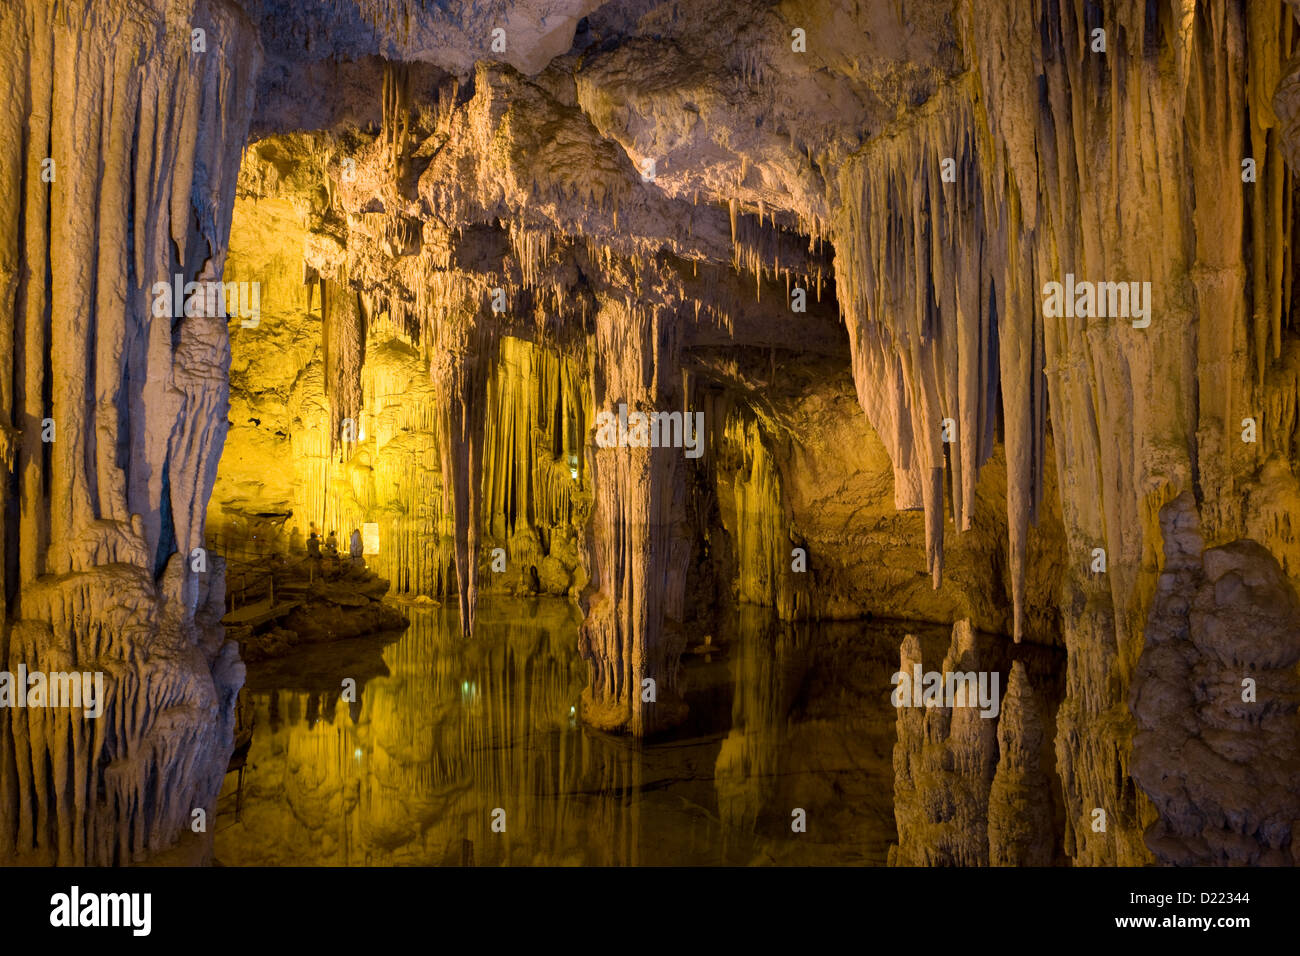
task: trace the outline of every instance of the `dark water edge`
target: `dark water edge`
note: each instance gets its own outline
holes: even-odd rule
[[[647,742],[591,731],[576,718],[587,672],[576,651],[579,612],[563,600],[492,598],[480,605],[475,639],[461,639],[455,609],[407,607],[412,626],[406,632],[302,649],[289,658],[249,667],[248,687],[257,714],[236,816],[236,775],[227,776],[217,817],[216,858],[222,865],[882,865],[894,839],[892,755],[896,713],[889,698],[903,635],[916,632],[937,667],[948,641],[948,627],[879,620],[791,625],[780,623],[765,609],[743,608],[713,640],[718,652],[686,654],[689,718],[670,735]],[[356,702],[340,701],[344,677],[356,680]],[[791,831],[796,809],[806,813],[806,832]]]

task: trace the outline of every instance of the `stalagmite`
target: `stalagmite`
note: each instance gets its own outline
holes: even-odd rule
[[[1053,849],[1051,837],[1053,830],[1050,781],[1041,759],[1046,736],[1042,709],[1032,690],[1024,665],[1017,661],[1012,668],[1002,703],[997,732],[999,758],[989,797],[988,824],[990,864],[996,866],[1046,866],[1052,863]]]

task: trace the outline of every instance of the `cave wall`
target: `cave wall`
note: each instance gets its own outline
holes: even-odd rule
[[[1059,768],[1067,796],[1067,850],[1081,863],[1136,862],[1150,858],[1142,834],[1155,815],[1144,794],[1121,782],[1128,776],[1133,722],[1126,705],[1160,565],[1159,508],[1184,491],[1193,489],[1209,539],[1225,543],[1248,533],[1242,493],[1255,482],[1267,443],[1242,441],[1243,418],[1254,417],[1266,432],[1288,430],[1264,412],[1271,362],[1281,356],[1290,295],[1283,255],[1289,228],[1286,179],[1270,99],[1291,46],[1292,18],[1280,5],[1211,4],[1191,11],[1174,5],[1117,5],[1095,12],[1078,5],[1045,3],[1039,21],[1017,22],[1005,11],[973,6],[967,29],[992,142],[994,178],[1015,198],[1001,208],[1024,212],[1007,220],[1010,306],[998,315],[1037,316],[1038,289],[1065,274],[1152,282],[1151,325],[1142,329],[1122,320],[1046,318],[1042,330],[1048,398],[1068,547],[1079,555],[1101,545],[1109,558],[1103,590],[1084,579],[1084,560],[1074,560],[1063,593],[1065,640],[1070,652],[1067,697],[1057,730]],[[1048,107],[1004,80],[1009,63],[1042,73]],[[1104,60],[1090,54],[1092,31],[1101,27],[1109,40]],[[1262,172],[1256,182],[1243,182],[1242,160],[1250,155]],[[1105,833],[1083,824],[1097,807],[1108,813]],[[1012,404],[1003,357],[1003,409]],[[1035,156],[1025,150],[1026,129],[1035,130]],[[1030,395],[1021,378],[1013,384],[1021,402]],[[1015,329],[1022,339],[1033,335],[1023,323]]]
[[[583,717],[603,727],[649,734],[682,718],[677,658],[709,597],[771,605],[786,617],[887,613],[974,624],[1067,649],[1067,683],[1054,730],[1066,854],[1077,864],[1284,860],[1291,836],[1210,794],[1168,792],[1160,747],[1134,765],[1135,735],[1155,732],[1163,686],[1151,663],[1168,634],[1187,634],[1228,669],[1287,669],[1285,586],[1295,588],[1299,353],[1290,312],[1297,96],[1293,12],[1281,3],[920,0],[911,4],[542,2],[431,9],[405,2],[292,4],[284,0],[124,6],[107,0],[75,9],[13,3],[3,12],[6,151],[0,265],[0,341],[13,344],[0,382],[6,658],[107,662],[120,732],[87,742],[73,724],[3,730],[9,846],[24,860],[119,861],[159,850],[213,791],[239,668],[219,631],[221,561],[195,572],[185,558],[204,543],[204,512],[246,544],[248,515],[283,511],[343,528],[379,513],[407,590],[456,591],[463,630],[471,633],[492,545],[580,600],[591,681]],[[597,448],[593,416],[621,401],[649,410],[712,402],[704,467],[674,452]],[[275,327],[258,332],[218,317],[153,320],[147,292],[156,279],[221,277],[268,281]],[[1064,280],[1150,283],[1149,323],[1048,309],[1044,289]],[[1216,697],[1179,747],[1204,746],[1243,774],[1265,756],[1236,739],[1256,724]],[[1195,590],[1196,614],[1160,590],[1174,553],[1161,510],[1189,495],[1206,558],[1174,583]],[[226,421],[228,337],[237,331],[252,350],[236,360],[231,471],[212,495]],[[247,206],[248,256],[225,262],[236,192]],[[1262,712],[1284,713],[1294,688],[1263,674]],[[160,776],[188,781],[158,805],[139,797]],[[140,819],[112,846],[98,813]],[[510,14],[507,51],[482,50],[494,23]],[[706,552],[726,570],[704,586],[694,578]],[[793,578],[788,552],[807,548],[810,578]],[[1248,565],[1218,593],[1226,554]],[[295,468],[258,475],[287,445]],[[1232,620],[1269,622],[1237,641]],[[1198,814],[1221,836],[1196,842]],[[280,363],[256,354],[259,340],[283,351]],[[275,249],[256,249],[261,228],[275,230]]]
[[[211,815],[232,744],[234,696],[243,682],[243,667],[218,623],[224,591],[220,561],[196,571],[190,550],[203,547],[203,515],[224,436],[229,354],[224,317],[155,317],[153,283],[220,278],[228,239],[230,209],[260,52],[252,27],[238,6],[218,0],[191,3],[6,4],[0,12],[3,155],[0,240],[0,406],[4,430],[3,588],[6,616],[0,654],[9,670],[77,670],[104,674],[104,711],[94,719],[75,709],[4,709],[0,717],[0,859],[9,862],[104,865],[137,861],[171,848],[198,809]],[[190,30],[204,30],[205,48],[197,52]]]

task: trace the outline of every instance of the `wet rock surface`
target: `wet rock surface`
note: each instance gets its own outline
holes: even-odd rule
[[[1279,3],[918,0],[905,4],[531,0],[427,4],[408,0],[101,0],[75,5],[16,0],[0,12],[0,524],[4,661],[104,671],[111,733],[80,734],[80,715],[0,715],[0,860],[81,864],[138,862],[173,846],[193,808],[211,808],[229,755],[243,666],[222,624],[230,570],[208,537],[282,554],[310,527],[377,530],[373,569],[400,596],[455,603],[462,639],[476,634],[479,596],[546,592],[578,603],[582,716],[592,727],[649,738],[689,724],[700,637],[737,609],[758,604],[788,623],[889,615],[995,632],[1065,653],[1059,707],[1038,693],[1031,670],[1000,669],[1008,702],[995,727],[936,712],[897,714],[900,778],[921,781],[896,801],[898,860],[984,864],[1047,859],[1038,834],[1052,817],[1051,859],[1082,865],[1294,862],[1300,358],[1292,315],[1295,134],[1300,107],[1294,6]],[[391,622],[365,583],[317,591],[246,644],[252,656]],[[598,442],[598,416],[622,406],[635,415],[705,412],[703,451]],[[152,284],[178,280],[259,283],[262,315],[158,313]],[[1050,304],[1048,288],[1109,288],[1108,307]],[[727,751],[736,768],[763,759],[740,742]],[[749,820],[754,798],[738,791],[726,812]]]

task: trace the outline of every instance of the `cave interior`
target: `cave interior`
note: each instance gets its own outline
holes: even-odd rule
[[[860,863],[902,866],[1296,865],[1300,852],[1300,342],[1292,293],[1300,133],[1300,2],[1279,0],[10,0],[0,6],[0,577],[0,862],[44,865],[221,864]],[[54,674],[85,676],[79,707],[55,702]]]

